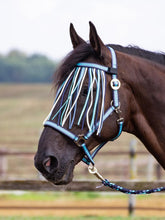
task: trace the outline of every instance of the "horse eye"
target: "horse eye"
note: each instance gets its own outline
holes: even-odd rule
[[[87,96],[88,92],[88,87],[85,87],[82,92],[82,96]]]
[[[82,96],[87,96],[88,92],[88,87],[84,87],[84,89],[82,91]],[[93,92],[96,92],[96,88],[93,88]]]

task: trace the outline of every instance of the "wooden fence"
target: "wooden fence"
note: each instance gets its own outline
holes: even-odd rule
[[[105,186],[97,188],[100,184],[100,182],[98,181],[74,181],[71,183],[65,186],[56,186],[44,180],[0,180],[0,190],[13,190],[46,191],[79,191],[84,192],[82,191],[97,192],[110,192],[115,191]],[[136,181],[136,146],[135,148],[136,144],[133,140],[130,144],[130,151],[128,152],[120,152],[121,155],[125,154],[130,155],[130,180],[124,181],[117,181],[115,182],[116,184],[129,189],[139,190],[144,189],[148,189],[155,188],[163,186],[165,186],[165,180],[149,181]],[[4,151],[0,151],[0,170],[2,175],[4,171],[5,173],[6,159],[5,161],[6,156],[14,155],[17,156],[33,156],[35,152],[16,152],[8,151],[2,150]],[[135,197],[134,195],[130,195],[128,205],[129,215],[134,215],[135,206]],[[157,169],[158,174],[157,175],[157,176],[159,180],[161,176],[160,173],[160,169]],[[119,152],[110,152],[111,155],[115,155],[120,153]],[[144,152],[138,152],[138,154],[144,154]],[[107,155],[107,152],[104,153]],[[102,152],[103,156],[104,152]]]
[[[129,156],[129,158],[127,161],[127,171],[125,168],[123,177],[125,178],[125,177],[126,172],[130,174],[126,177],[129,178],[132,180],[136,179],[137,173],[137,163],[136,159],[138,155],[149,155],[149,153],[145,151],[136,151],[136,141],[132,140],[130,143],[130,147],[129,151],[123,151],[117,152],[119,151],[114,151],[104,152],[106,151],[99,152],[99,155],[103,156],[107,156],[108,154],[111,156],[118,156],[120,155],[125,156]],[[0,178],[5,178],[7,177],[8,167],[8,160],[7,158],[12,156],[19,157],[19,158],[24,157],[33,158],[35,153],[32,151],[25,152],[7,150],[4,148],[5,149],[0,149]],[[157,164],[153,163],[153,160],[151,156],[147,157],[149,158],[148,162],[148,164],[146,160],[145,168],[147,173],[146,178],[148,181],[151,181],[153,176],[153,172],[156,172],[154,173],[157,180],[161,180],[162,178],[162,169],[159,164]],[[122,163],[120,166],[123,167],[126,165]],[[104,176],[106,173],[106,168],[104,171]],[[80,170],[80,174],[86,174],[81,172]],[[116,161],[120,163],[120,161],[118,160]],[[126,163],[126,161],[123,162]],[[147,164],[147,168],[146,166]]]
[[[117,192],[110,188],[105,186],[97,188],[97,186],[100,186],[100,181],[92,181],[82,180],[74,181],[67,185],[54,185],[50,183],[45,180],[0,180],[0,190],[19,190],[40,191],[78,191],[85,192],[83,191],[96,192],[111,192],[109,191]],[[127,181],[115,181],[116,184],[122,186],[126,188],[138,190],[143,189],[157,188],[158,187],[165,186],[165,180],[157,181],[135,181],[129,180]]]

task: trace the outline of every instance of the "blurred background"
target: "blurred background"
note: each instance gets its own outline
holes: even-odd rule
[[[0,51],[3,55],[14,49],[16,49],[26,54],[40,53],[50,57],[51,59],[59,60],[69,52],[72,48],[69,36],[69,24],[72,22],[80,36],[85,40],[89,40],[89,31],[88,22],[91,21],[96,25],[98,32],[104,43],[120,44],[124,46],[131,44],[153,51],[165,51],[165,47],[164,40],[165,36],[164,25],[164,12],[165,4],[164,0],[141,0],[137,1],[123,0],[90,0],[92,1],[84,0],[83,2],[74,0],[67,1],[63,0],[5,0],[7,1],[0,0],[1,47]]]
[[[0,180],[23,179],[43,179],[33,166],[33,158],[36,151],[39,137],[42,130],[42,122],[49,112],[54,100],[54,93],[52,89],[52,76],[61,60],[72,50],[69,33],[69,26],[72,21],[79,35],[85,40],[89,40],[89,20],[94,23],[101,38],[105,44],[111,43],[125,46],[130,45],[134,45],[150,51],[161,52],[165,51],[165,30],[164,26],[165,16],[164,12],[165,6],[165,0],[141,0],[137,1],[125,0],[97,0],[85,1],[72,0],[68,1],[60,0],[0,0],[0,25],[1,29],[0,42]],[[108,143],[96,158],[98,168],[105,177],[112,180],[127,180],[131,179],[148,181],[165,180],[165,173],[155,160],[146,150],[142,143],[131,135],[123,134],[115,143]],[[86,166],[80,163],[75,170],[75,179],[96,179],[89,175]],[[130,155],[130,148],[136,152],[136,157],[134,157],[133,167],[130,167],[131,162]],[[164,204],[165,196],[158,196],[160,204]],[[161,216],[165,216],[165,211],[157,211],[156,215],[161,213]],[[4,210],[2,214],[0,209],[0,216],[8,213]],[[2,201],[5,197],[0,197],[0,207]],[[127,202],[123,202],[124,206],[127,207]],[[152,200],[155,204],[155,196]],[[92,215],[97,213],[95,209]],[[105,197],[99,199],[103,201]],[[64,195],[64,201],[67,199]],[[48,199],[52,199],[51,195]],[[118,211],[116,215],[120,215]],[[75,195],[70,196],[74,198]]]

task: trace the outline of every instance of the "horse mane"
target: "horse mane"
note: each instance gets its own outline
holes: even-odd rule
[[[61,84],[66,78],[73,69],[77,63],[82,61],[92,55],[93,56],[97,57],[93,49],[90,44],[84,43],[80,45],[68,54],[61,63],[54,76],[54,84],[57,85]],[[115,50],[132,55],[138,56],[160,64],[165,65],[165,53],[163,53],[151,52],[140,48],[136,46],[130,46],[124,47],[120,45],[110,44],[106,45],[109,46],[113,48]]]
[[[165,65],[165,53],[157,52],[153,52],[142,49],[140,47],[136,46],[132,46],[130,45],[126,47],[120,46],[122,45],[109,44],[108,46],[112,47],[115,50],[132,55],[138,56],[160,64]]]

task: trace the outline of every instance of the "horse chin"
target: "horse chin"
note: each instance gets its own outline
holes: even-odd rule
[[[69,184],[72,180],[73,179],[73,175],[74,163],[71,162],[67,167],[65,170],[65,171],[60,172],[60,169],[57,173],[57,176],[56,174],[51,177],[46,177],[46,179],[55,185],[65,185]],[[58,173],[60,173],[61,174],[59,178]]]
[[[73,177],[73,171],[69,172],[71,171],[67,171],[62,178],[63,179],[61,179],[52,183],[55,185],[66,185],[70,183],[72,181]]]
[[[73,174],[72,177],[66,178],[65,177],[60,180],[56,182],[53,182],[54,185],[65,185],[69,184],[72,180],[73,178]]]

